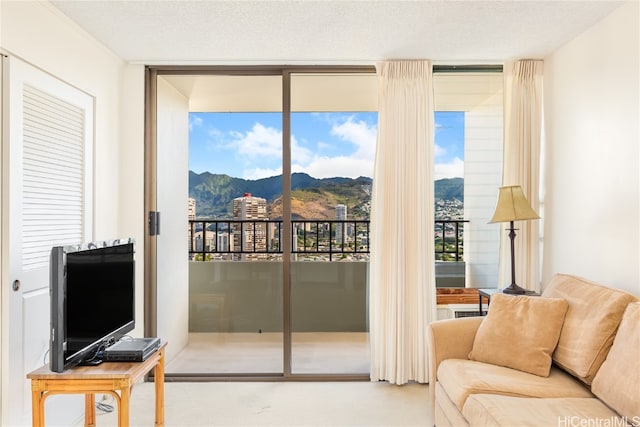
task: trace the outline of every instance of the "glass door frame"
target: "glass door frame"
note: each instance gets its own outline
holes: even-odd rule
[[[281,380],[328,381],[366,381],[370,379],[368,374],[292,374],[291,279],[291,201],[291,75],[310,73],[317,74],[375,74],[375,66],[145,66],[145,115],[144,138],[144,219],[157,210],[157,167],[156,163],[157,145],[157,77],[163,75],[223,75],[246,76],[282,76],[282,118],[283,150],[282,154],[283,196],[283,368],[282,374],[196,375],[166,374],[169,381],[235,381],[262,380],[277,381]],[[146,336],[157,336],[157,241],[148,228],[144,234],[144,332]]]

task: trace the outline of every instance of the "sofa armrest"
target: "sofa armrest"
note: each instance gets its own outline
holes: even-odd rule
[[[429,326],[427,335],[428,343],[430,375],[431,381],[436,380],[437,369],[441,361],[448,359],[468,359],[468,354],[471,352],[476,333],[484,317],[466,317],[436,321],[432,322]]]

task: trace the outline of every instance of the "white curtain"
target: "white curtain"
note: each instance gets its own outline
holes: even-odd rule
[[[539,214],[540,161],[542,129],[543,85],[543,60],[519,60],[505,65],[505,135],[503,185],[521,185],[524,193],[532,208]],[[540,287],[539,220],[521,221],[515,224],[517,236],[515,240],[515,255],[516,283],[526,289],[539,291]],[[500,284],[510,284],[510,241],[503,229],[500,263]]]
[[[431,61],[389,61],[377,65],[379,88],[378,100],[379,108],[377,146],[373,185],[371,220],[370,305],[371,381],[385,380],[395,384],[403,384],[409,381],[428,382],[428,361],[426,337],[426,326],[436,318],[433,227],[434,221],[433,171],[434,125]]]

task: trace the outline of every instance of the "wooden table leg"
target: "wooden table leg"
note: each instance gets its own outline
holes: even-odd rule
[[[39,391],[32,391],[32,427],[44,427],[43,410],[43,393]]]
[[[87,393],[85,396],[85,424],[84,422],[85,427],[95,427],[96,423],[95,406],[95,394],[91,393]]]
[[[125,387],[120,390],[120,404],[118,416],[118,427],[129,427],[130,403],[131,387]]]
[[[154,369],[155,397],[155,427],[164,427],[164,351],[163,349],[158,362]]]

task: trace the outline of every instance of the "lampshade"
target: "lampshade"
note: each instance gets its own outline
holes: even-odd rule
[[[518,184],[514,186],[506,186],[499,188],[499,194],[496,209],[494,215],[489,223],[506,222],[513,221],[539,219],[538,214],[532,209],[525,196],[522,189]]]

